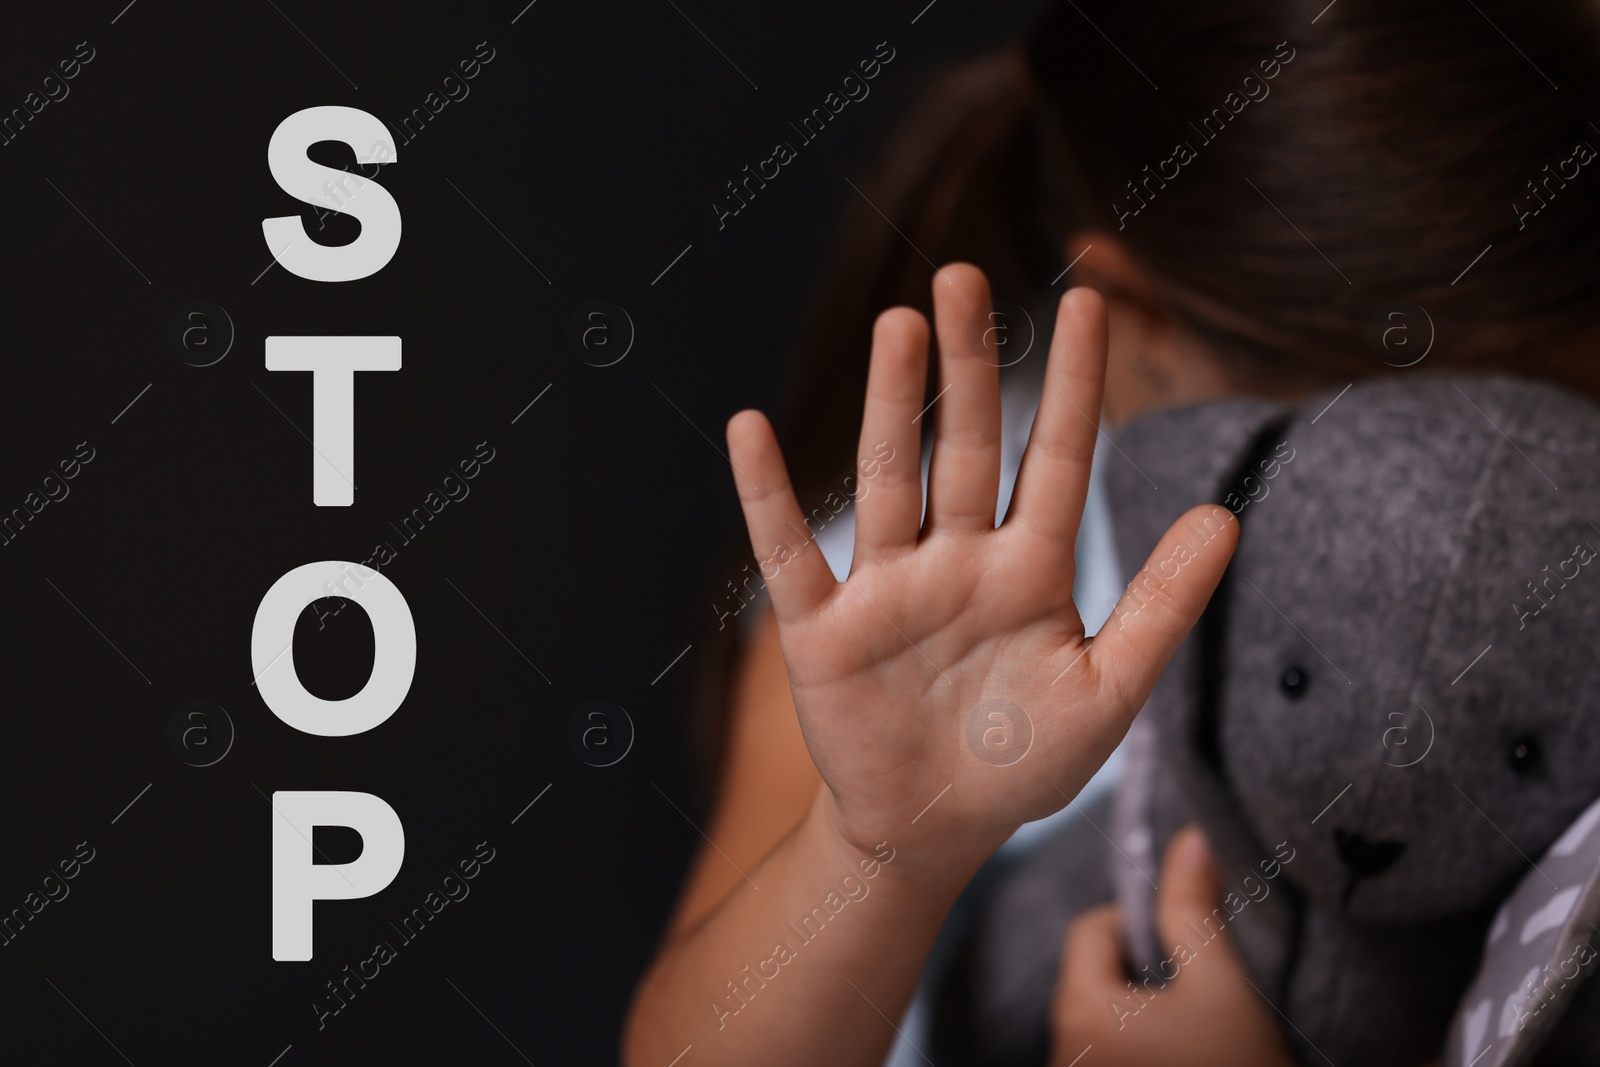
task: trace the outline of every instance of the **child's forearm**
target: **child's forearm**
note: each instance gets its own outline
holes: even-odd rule
[[[716,1064],[876,1065],[882,1063],[942,920],[974,870],[912,868],[905,851],[916,828],[908,825],[908,841],[887,841],[871,851],[850,844],[832,825],[827,796],[822,793],[805,820],[762,861],[716,911],[666,945],[637,992],[624,1037],[623,1058],[628,1067],[666,1067],[691,1046],[680,1067]]]

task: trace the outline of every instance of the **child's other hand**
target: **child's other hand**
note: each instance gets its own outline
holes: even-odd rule
[[[1091,1045],[1094,1052],[1083,1062],[1101,1067],[1235,1067],[1293,1067],[1295,1062],[1280,1038],[1274,1012],[1252,985],[1222,930],[1209,943],[1199,943],[1186,923],[1200,930],[1222,897],[1200,830],[1190,827],[1175,837],[1164,858],[1157,899],[1157,924],[1163,948],[1170,952],[1180,942],[1192,950],[1185,964],[1174,951],[1175,980],[1152,992],[1136,980],[1130,990],[1116,906],[1108,905],[1082,915],[1069,929],[1052,1016],[1053,1042],[1052,1067],[1067,1067]]]
[[[1088,641],[1073,602],[1074,550],[1097,432],[1107,349],[1106,307],[1090,289],[1071,290],[1061,300],[1038,413],[1005,522],[995,528],[1001,442],[998,371],[983,339],[992,326],[988,280],[973,266],[958,264],[939,270],[933,282],[939,373],[937,397],[924,414],[929,328],[920,312],[890,308],[876,322],[860,442],[854,562],[847,582],[837,582],[809,534],[770,424],[754,410],[736,414],[726,428],[732,463],[753,548],[770,591],[801,729],[827,790],[823,809],[847,844],[864,851],[917,834],[919,847],[893,868],[903,873],[972,870],[1020,824],[1064,807],[1116,746],[1175,648],[1199,616],[1234,548],[1238,526],[1224,507],[1198,507],[1170,529],[1100,635]],[[936,420],[925,516],[920,471],[922,418]]]

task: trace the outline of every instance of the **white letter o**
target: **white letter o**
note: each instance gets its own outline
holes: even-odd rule
[[[335,560],[310,563],[289,570],[270,587],[257,608],[251,638],[251,657],[255,683],[268,707],[286,724],[305,733],[321,736],[347,736],[361,733],[380,725],[398,709],[409,691],[416,665],[416,636],[413,617],[404,596],[392,582],[374,569],[369,576],[340,574],[344,568],[369,570],[356,564]],[[325,700],[305,690],[294,668],[293,637],[297,617],[309,602],[331,595],[341,595],[357,603],[367,614],[374,634],[374,657],[370,679],[361,691],[344,700]]]

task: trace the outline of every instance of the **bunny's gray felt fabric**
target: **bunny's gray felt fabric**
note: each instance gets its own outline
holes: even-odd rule
[[[1123,905],[1136,990],[1106,1009],[1121,1019],[1136,1013],[1223,929],[1260,990],[1288,1020],[1283,1036],[1303,1062],[1415,1067],[1443,1054],[1448,1033],[1478,1019],[1467,999],[1497,911],[1600,794],[1600,419],[1594,404],[1550,385],[1496,375],[1410,375],[1359,383],[1295,409],[1248,400],[1211,403],[1147,415],[1124,428],[1107,480],[1121,558],[1143,561],[1173,518],[1195,503],[1218,501],[1240,516],[1240,548],[1205,616],[1162,676],[1133,730],[1127,771],[1096,846],[1081,830],[1051,840],[1003,884],[968,948],[971,1063],[1038,1062],[1064,924],[1101,887]],[[1160,945],[1151,922],[1159,855],[1182,824],[1199,821],[1223,870],[1224,902],[1188,945]],[[1600,983],[1582,981],[1594,965],[1581,968],[1535,1022],[1498,1038],[1497,1063],[1600,1063]],[[1567,952],[1600,931],[1563,928]],[[1044,973],[1048,981],[1015,982],[1007,975]],[[1040,911],[1043,898],[1072,903]]]

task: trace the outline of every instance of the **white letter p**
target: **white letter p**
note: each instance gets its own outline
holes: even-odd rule
[[[272,887],[273,960],[309,961],[312,957],[313,934],[312,901],[371,897],[389,885],[400,870],[405,850],[402,823],[392,807],[374,794],[346,791],[278,791],[271,794],[274,809]],[[357,830],[364,846],[358,859],[346,864],[315,864],[312,830],[316,826],[345,826]]]

